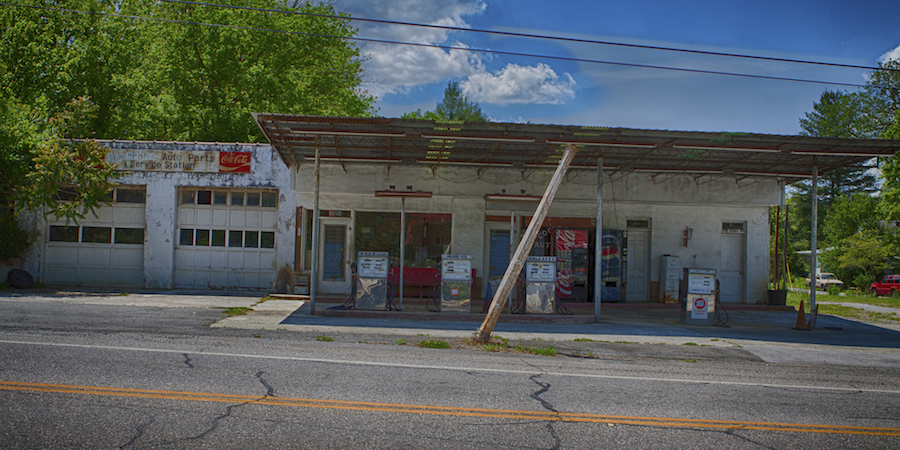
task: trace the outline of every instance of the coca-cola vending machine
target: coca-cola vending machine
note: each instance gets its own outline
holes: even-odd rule
[[[555,229],[555,254],[557,262],[557,287],[560,298],[573,300],[586,301],[588,297],[588,285],[590,261],[589,242],[590,231],[583,229]]]

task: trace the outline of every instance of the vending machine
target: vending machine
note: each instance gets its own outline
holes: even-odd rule
[[[683,275],[681,283],[681,297],[680,301],[681,323],[691,325],[716,325],[715,311],[717,296],[716,269],[683,268]]]
[[[368,310],[387,310],[388,277],[389,269],[389,252],[374,252],[358,251],[356,287],[356,308]]]
[[[525,306],[525,312],[531,314],[553,314],[555,310],[557,283],[556,257],[551,256],[529,256],[526,260],[525,271],[526,269]]]
[[[555,229],[555,243],[554,247],[557,267],[557,277],[556,281],[560,298],[586,301],[588,297],[588,284],[590,259],[589,252],[589,231],[584,229]]]
[[[441,264],[441,293],[440,310],[442,313],[447,312],[460,312],[469,313],[471,304],[472,281],[472,274],[471,267],[472,257],[469,255],[442,255]]]

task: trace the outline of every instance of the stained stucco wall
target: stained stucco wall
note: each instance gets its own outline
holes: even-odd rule
[[[667,253],[681,256],[684,266],[716,268],[722,263],[722,222],[745,223],[744,253],[745,282],[743,301],[749,303],[764,303],[768,265],[768,206],[780,203],[781,187],[773,180],[755,180],[741,185],[733,178],[694,177],[683,175],[653,177],[649,174],[605,172],[603,191],[603,229],[625,230],[629,219],[649,220],[651,241],[649,274],[651,282],[658,282],[660,256]],[[393,184],[397,190],[411,189],[433,192],[431,199],[406,199],[406,212],[433,212],[453,214],[453,253],[473,255],[473,266],[482,271],[485,267],[485,215],[509,215],[511,211],[530,216],[537,203],[485,201],[485,194],[542,195],[555,169],[506,169],[460,166],[434,168],[427,165],[394,164],[390,166],[349,162],[342,165],[326,161],[321,167],[320,210],[400,211],[400,200],[396,198],[375,198],[374,191],[388,189]],[[549,217],[596,218],[596,169],[576,169],[569,171],[550,210]],[[298,168],[295,179],[299,207],[313,208],[314,165],[308,161]],[[686,248],[683,243],[682,234],[686,226],[694,230]]]

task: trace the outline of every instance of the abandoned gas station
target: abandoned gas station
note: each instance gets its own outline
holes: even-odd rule
[[[602,302],[637,303],[676,302],[685,269],[714,271],[717,301],[727,304],[765,305],[771,268],[769,208],[784,203],[785,185],[845,166],[892,154],[900,148],[899,141],[502,123],[466,123],[380,118],[330,117],[257,113],[252,115],[270,144],[102,141],[121,165],[111,204],[74,226],[37,216],[32,225],[41,235],[22,265],[45,284],[136,288],[239,289],[275,290],[280,270],[292,274],[296,292],[308,295],[311,305],[348,301],[349,307],[404,310],[403,304],[443,296],[446,281],[460,281],[447,290],[467,301],[457,304],[436,302],[439,311],[479,311],[482,300],[497,297],[513,311],[516,299],[549,296],[557,305],[531,312],[557,313],[562,305],[588,305],[597,319]],[[539,281],[517,280],[522,271]]]
[[[556,266],[550,296],[561,302],[593,302],[595,318],[600,314],[600,302],[675,302],[684,269],[711,269],[719,285],[715,293],[722,303],[765,304],[770,270],[769,207],[784,204],[785,185],[845,166],[895,154],[900,142],[728,133],[661,131],[614,128],[499,123],[467,123],[375,118],[319,117],[257,113],[253,118],[291,171],[299,212],[295,272],[308,274],[313,313],[317,296],[349,296],[359,299],[385,295],[355,280],[356,267],[382,266],[390,297],[400,297],[392,306],[376,301],[374,308],[402,307],[403,297],[441,296],[442,259],[463,257],[473,299],[501,297],[518,288],[504,286],[507,268],[517,277],[527,256],[537,262],[526,273],[536,272],[542,258],[551,257]]]

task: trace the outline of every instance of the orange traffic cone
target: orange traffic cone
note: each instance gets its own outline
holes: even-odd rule
[[[801,299],[798,314],[798,315],[795,327],[792,329],[799,330],[810,330],[810,328],[806,321],[804,309],[804,303]]]

